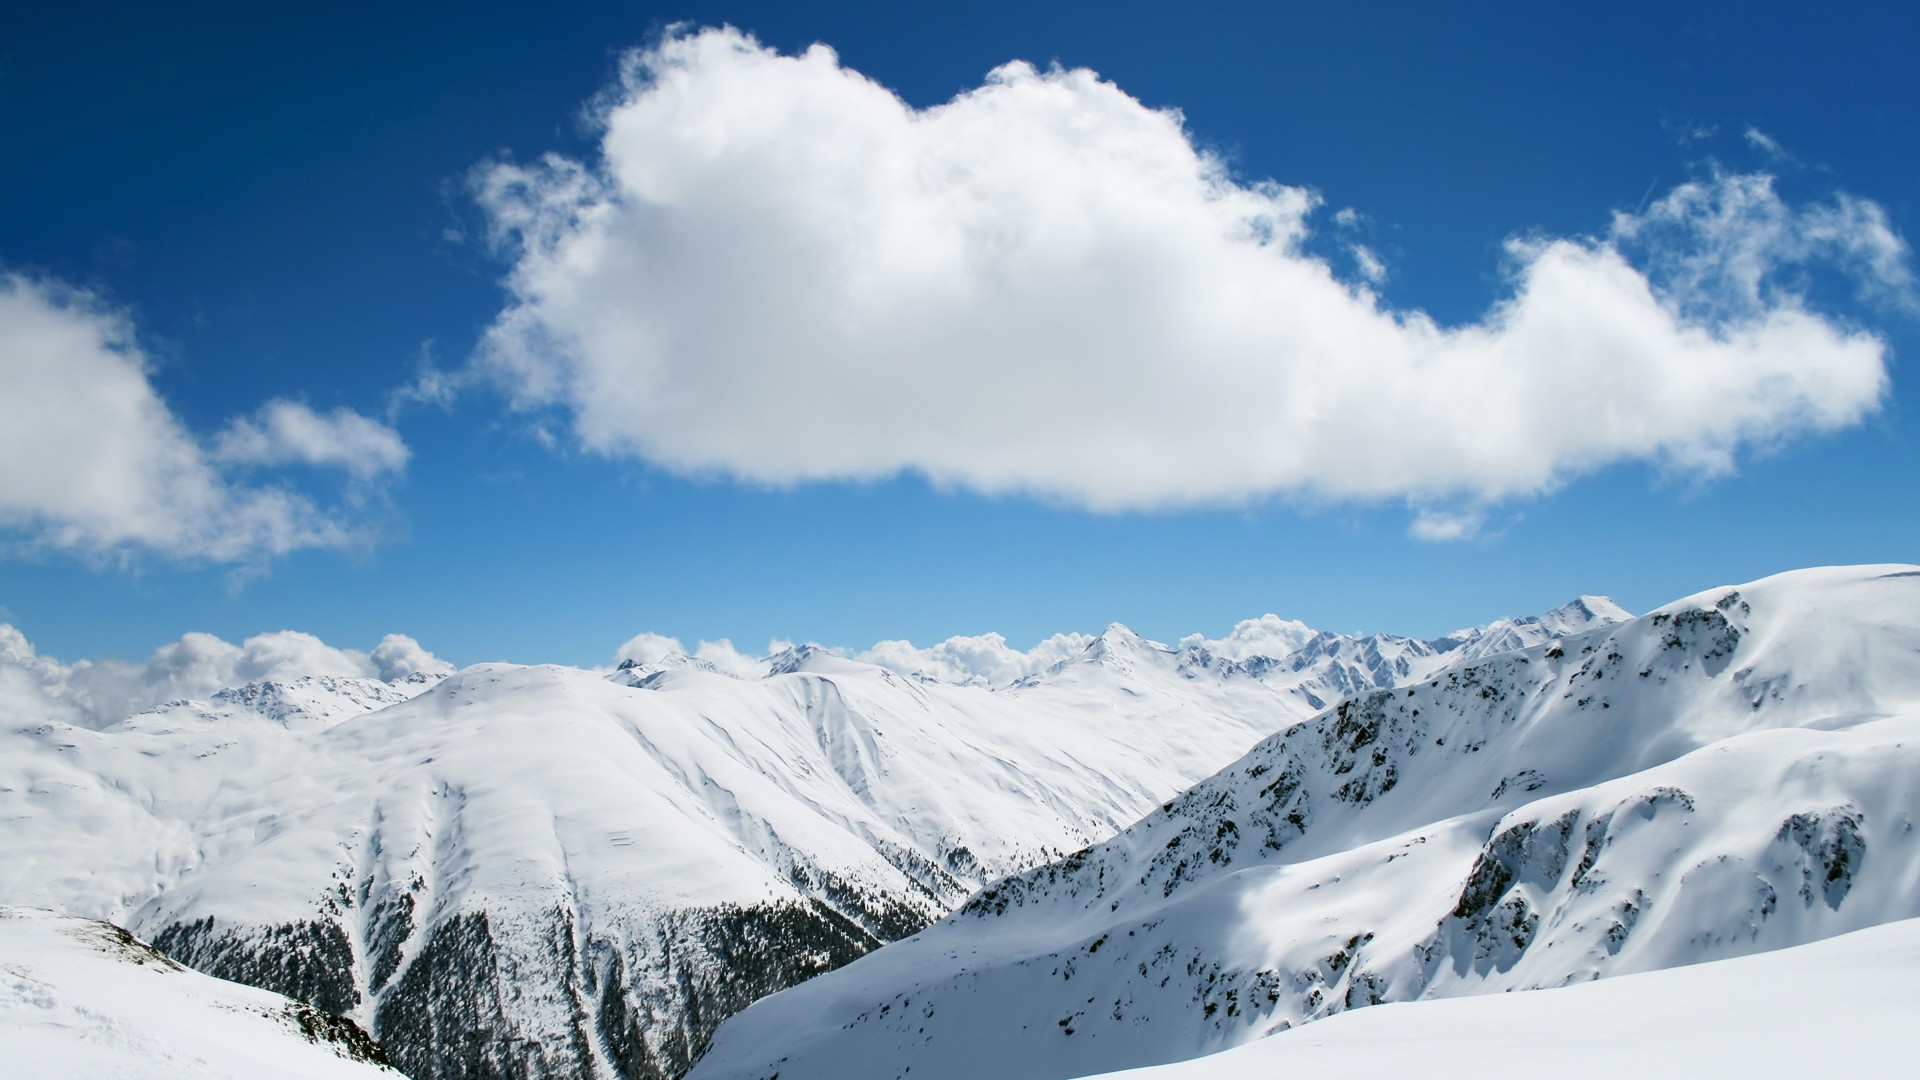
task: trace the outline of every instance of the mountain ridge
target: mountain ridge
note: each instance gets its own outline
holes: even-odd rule
[[[816,1076],[843,1070],[943,1075],[1065,1076],[1194,1057],[1371,1003],[1539,986],[1779,947],[1920,913],[1907,884],[1920,870],[1911,817],[1920,765],[1920,590],[1910,566],[1811,570],[1696,594],[1633,621],[1489,657],[1405,687],[1367,692],[1263,740],[1250,753],[1103,843],[993,884],[930,929],[750,1008],[723,1027],[693,1077]]]
[[[1332,650],[1293,664],[1193,667],[1191,650],[1149,642],[1118,626],[1047,675],[997,689],[918,678],[809,645],[788,649],[756,680],[677,652],[603,671],[493,664],[387,682],[321,675],[252,684],[142,712],[102,731],[42,722],[0,731],[0,812],[10,819],[0,897],[123,922],[181,961],[359,1019],[416,1075],[673,1075],[698,1055],[713,1024],[759,995],[840,965],[947,912],[983,884],[1095,841],[1312,708],[1300,687],[1343,663]],[[1338,670],[1331,682],[1383,677]]]

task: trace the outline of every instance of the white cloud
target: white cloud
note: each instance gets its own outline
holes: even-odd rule
[[[767,673],[767,664],[764,657],[752,657],[738,650],[729,639],[723,638],[716,641],[701,640],[692,655],[697,659],[713,664],[718,670],[742,678],[759,678]],[[770,641],[767,652],[768,656],[776,654],[791,646],[791,642],[779,641]]]
[[[341,467],[360,479],[403,470],[410,453],[395,430],[349,409],[338,408],[323,416],[302,403],[277,399],[262,407],[255,417],[234,420],[220,435],[214,445],[214,456],[221,461],[254,465],[304,464]]]
[[[615,651],[615,662],[632,662],[636,664],[650,666],[657,665],[661,660],[688,654],[679,639],[650,632],[642,632],[629,639]]]
[[[279,402],[230,429],[219,453],[209,454],[156,394],[129,321],[89,293],[16,274],[0,275],[0,468],[0,530],[15,532],[33,545],[91,553],[140,548],[177,558],[244,562],[308,547],[344,546],[362,539],[354,526],[295,490],[238,482],[221,471],[222,458],[263,462],[299,460],[344,466],[358,473],[396,469],[405,461],[405,448],[391,431],[343,409],[323,418],[293,403]]]
[[[1745,130],[1744,135],[1747,142],[1768,156],[1777,159],[1787,159],[1788,155],[1777,141],[1767,134],[1752,126],[1748,126]]]
[[[1479,508],[1452,511],[1427,508],[1419,510],[1409,528],[1409,534],[1417,539],[1432,542],[1444,542],[1468,539],[1478,534],[1485,521],[1485,511]]]
[[[905,640],[881,641],[854,658],[909,675],[923,676],[944,682],[1000,687],[1024,676],[1040,672],[1085,650],[1095,639],[1089,635],[1077,633],[1052,635],[1025,652],[1010,647],[1002,634],[992,632],[976,636],[955,636],[923,649]]]
[[[687,656],[709,663],[722,672],[742,678],[760,678],[766,674],[768,666],[764,657],[753,657],[739,651],[729,639],[723,638],[716,641],[701,640],[695,649],[689,651],[678,638],[650,632],[641,632],[616,649],[615,662],[630,660],[640,665],[657,666],[676,657]],[[791,646],[790,642],[777,640],[769,643],[767,656],[771,656]]]
[[[1353,244],[1349,250],[1362,277],[1368,282],[1376,285],[1384,282],[1387,276],[1387,268],[1385,264],[1373,250],[1365,245]]]
[[[1081,633],[1054,634],[1025,652],[1010,647],[1002,634],[992,632],[977,636],[956,636],[922,649],[905,640],[886,640],[858,653],[845,647],[814,645],[824,651],[905,674],[959,684],[999,686],[1045,669],[1084,650],[1095,638]],[[697,649],[687,650],[679,638],[643,631],[627,641],[615,651],[615,662],[629,660],[652,667],[688,654],[738,678],[759,679],[768,672],[767,658],[794,648],[795,643],[784,639],[770,640],[764,657],[752,657],[738,650],[729,639],[699,642]]]
[[[919,472],[937,483],[993,493],[1025,492],[1103,510],[1225,503],[1260,497],[1495,501],[1545,492],[1575,475],[1635,458],[1708,475],[1731,468],[1741,447],[1853,424],[1878,405],[1887,387],[1883,341],[1812,313],[1775,271],[1797,259],[1833,260],[1860,279],[1898,287],[1908,254],[1874,204],[1849,198],[1811,209],[1789,207],[1758,177],[1722,176],[1680,189],[1604,237],[1514,242],[1509,294],[1473,324],[1441,328],[1421,312],[1388,309],[1300,248],[1316,199],[1304,189],[1240,181],[1190,141],[1177,112],[1150,110],[1091,73],[1007,65],[951,103],[916,111],[821,48],[784,58],[731,30],[672,37],[630,58],[623,83],[604,103],[599,158],[487,166],[474,181],[499,243],[512,252],[511,302],[488,332],[478,359],[523,408],[562,407],[584,447],[677,470],[779,484]],[[1754,243],[1754,223],[1779,222],[1804,243]],[[1765,214],[1715,217],[1729,198]],[[1758,304],[1739,294],[1757,280]]]
[[[1912,307],[1916,291],[1909,250],[1877,203],[1840,193],[1825,203],[1799,208],[1789,206],[1778,194],[1770,175],[1713,173],[1708,179],[1682,184],[1637,215],[1616,214],[1613,229],[1614,245],[1634,253],[1652,272],[1668,305],[1703,326],[1754,326],[1781,314],[1802,316],[1800,295],[1807,266],[1846,267],[1863,298]]]
[[[387,634],[371,653],[332,647],[310,633],[279,631],[252,636],[237,646],[209,633],[191,632],[159,648],[143,663],[114,660],[63,662],[39,654],[21,632],[11,625],[0,624],[0,719],[11,721],[57,720],[89,727],[104,727],[144,709],[182,698],[206,698],[220,689],[263,681],[284,681],[309,674],[392,680],[418,672],[449,673],[454,669],[405,635]]]
[[[377,678],[390,681],[417,674],[450,674],[454,669],[453,665],[436,657],[411,636],[400,634],[386,634],[369,655]]]
[[[1240,621],[1225,638],[1209,639],[1197,634],[1182,638],[1181,645],[1199,645],[1214,655],[1233,662],[1255,656],[1283,657],[1295,652],[1315,635],[1315,631],[1302,622],[1285,619],[1270,613],[1259,618]]]

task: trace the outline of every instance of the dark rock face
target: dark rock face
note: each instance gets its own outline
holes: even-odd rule
[[[337,923],[321,920],[305,921],[274,927],[247,927],[219,923],[211,916],[191,922],[170,925],[153,936],[153,945],[160,952],[188,966],[217,977],[270,990],[334,1014],[349,1013],[360,999],[353,980],[353,955],[348,939]]]
[[[1814,905],[1816,892],[1832,910],[1838,910],[1865,858],[1866,844],[1862,832],[1862,815],[1853,807],[1837,807],[1822,813],[1799,813],[1782,822],[1775,842],[1794,848],[1801,878],[1798,893],[1808,907]]]
[[[1457,970],[1507,970],[1528,947],[1539,928],[1540,918],[1527,898],[1516,886],[1529,885],[1542,892],[1551,892],[1559,882],[1570,855],[1577,814],[1571,812],[1547,823],[1521,822],[1494,835],[1478,855],[1454,910],[1442,924],[1443,933],[1452,925],[1458,932],[1450,935],[1456,943],[1455,962]]]
[[[386,1066],[393,1065],[382,1047],[363,1029],[347,1018],[323,1011],[301,1002],[288,1002],[286,1016],[310,1042],[329,1046],[350,1059]]]
[[[507,956],[495,937],[493,922],[485,912],[457,915],[436,925],[413,962],[381,997],[374,1010],[374,1026],[401,1069],[417,1080],[481,1080],[486,1077],[519,1080],[589,1073],[587,1035],[576,1007],[540,1019],[559,1020],[559,1032],[543,1031],[544,1038],[527,1036],[526,1017],[515,1016],[511,1006],[526,1004],[524,997],[550,997],[555,987],[547,980],[575,968],[571,921],[556,911],[550,924],[530,941],[519,942],[518,957]],[[549,970],[525,972],[535,978],[521,981],[514,976],[544,960]]]
[[[365,1059],[394,1065],[415,1080],[553,1080],[594,1075],[600,1066],[631,1080],[663,1080],[683,1074],[703,1051],[720,1023],[759,998],[850,962],[882,943],[876,935],[820,900],[746,906],[726,905],[669,912],[648,925],[595,929],[582,939],[573,910],[561,906],[536,915],[465,912],[435,922],[409,961],[392,927],[410,922],[410,905],[375,908],[389,917],[370,919],[366,969],[373,978],[391,977],[370,994],[374,1040],[340,1016],[359,1006],[352,947],[338,922],[316,921],[264,927],[219,923],[210,918],[170,926],[154,938],[160,952],[219,977],[272,989],[306,1003],[293,1018],[310,1037],[345,1043]]]

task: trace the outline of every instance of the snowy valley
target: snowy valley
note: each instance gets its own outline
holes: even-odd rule
[[[0,730],[0,900],[116,922],[200,971],[269,989],[361,1022],[412,1077],[677,1076],[693,1062],[719,1022],[759,997],[840,966],[947,913],[982,886],[1102,840],[1268,736],[1356,689],[1397,685],[1480,655],[1625,616],[1603,601],[1586,598],[1541,619],[1506,621],[1430,643],[1386,636],[1351,638],[1284,624],[1285,656],[1226,656],[1193,642],[1172,649],[1113,626],[1061,661],[997,687],[859,662],[813,646],[788,649],[743,678],[677,653],[610,671],[486,664],[445,677],[418,671],[390,681],[325,675],[251,684],[150,709],[100,730],[31,717]]]
[[[1920,569],[1881,565],[1808,571],[1702,593],[1635,619],[1600,598],[1432,641],[1325,634],[1273,619],[1261,653],[1190,640],[1169,648],[1113,626],[1061,660],[1003,682],[797,646],[744,673],[671,652],[604,671],[497,664],[381,680],[322,675],[250,684],[148,710],[103,727],[13,716],[0,728],[0,902],[123,925],[174,961],[353,1019],[412,1077],[611,1077],[1076,1076],[1233,1054],[1280,1054],[1345,1013],[1497,1018],[1453,999],[1721,964],[1919,917]]]
[[[1199,1058],[1363,1006],[1551,987],[1742,956],[1920,916],[1920,570],[1897,566],[1806,571],[1692,596],[1638,619],[1465,665],[1416,686],[1369,691],[1264,740],[1243,758],[1105,842],[988,887],[939,924],[845,968],[756,1004],[722,1028],[694,1078],[863,1075],[1065,1077]]]

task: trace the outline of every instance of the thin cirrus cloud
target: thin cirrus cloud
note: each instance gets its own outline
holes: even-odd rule
[[[582,446],[677,471],[779,485],[917,473],[942,486],[1028,495],[1102,511],[1232,504],[1263,497],[1406,502],[1421,512],[1417,536],[1466,537],[1489,505],[1548,492],[1575,476],[1628,460],[1707,477],[1732,470],[1742,449],[1852,425],[1877,408],[1888,387],[1884,341],[1816,313],[1790,286],[1811,263],[1851,275],[1863,291],[1911,292],[1906,249],[1875,204],[1843,196],[1811,207],[1788,205],[1765,176],[1717,174],[1681,187],[1597,237],[1513,239],[1508,290],[1477,322],[1444,328],[1420,311],[1388,307],[1367,285],[1390,271],[1370,250],[1354,282],[1302,248],[1318,199],[1307,189],[1241,181],[1190,139],[1177,112],[1149,109],[1091,72],[1008,64],[950,103],[916,110],[819,47],[786,57],[731,29],[676,34],[628,58],[621,83],[600,102],[597,157],[489,164],[474,172],[475,193],[510,264],[509,299],[475,356],[521,409],[562,408]]]
[[[408,452],[395,431],[347,409],[323,415],[295,402],[277,401],[233,423],[207,447],[184,427],[155,389],[129,318],[86,291],[13,273],[0,277],[0,407],[0,529],[34,546],[89,554],[148,552],[175,559],[245,564],[303,548],[348,546],[365,541],[366,530],[349,508],[323,506],[296,489],[233,475],[243,469],[299,463],[344,469],[359,486],[404,467]]]

